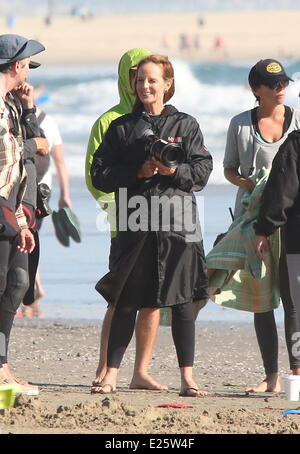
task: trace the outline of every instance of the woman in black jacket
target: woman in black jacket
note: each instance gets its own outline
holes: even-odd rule
[[[286,253],[291,297],[297,313],[298,324],[300,324],[300,306],[299,302],[300,294],[300,185],[300,130],[292,131],[281,146],[273,161],[270,174],[262,195],[259,213],[255,226],[255,232],[257,236],[256,247],[258,256],[263,260],[264,258],[264,251],[269,249],[268,241],[268,237],[272,234],[279,228],[285,227],[285,234],[284,238]],[[291,332],[291,341],[294,343],[292,351],[293,356],[298,360],[300,356],[299,343],[300,335],[300,331]]]
[[[115,192],[117,229],[118,233],[111,245],[110,272],[99,281],[96,287],[108,302],[116,307],[112,322],[108,347],[108,369],[100,387],[100,392],[107,393],[115,391],[118,371],[124,353],[132,337],[137,311],[142,308],[172,307],[172,332],[181,374],[181,396],[201,396],[207,394],[199,389],[192,377],[195,339],[195,323],[192,308],[192,302],[207,297],[207,276],[196,202],[193,191],[200,191],[206,184],[212,169],[212,158],[203,144],[203,137],[197,122],[193,117],[177,111],[172,105],[163,105],[174,95],[174,78],[173,67],[166,57],[152,55],[144,59],[138,66],[135,90],[137,99],[132,113],[123,116],[112,122],[101,145],[95,154],[91,170],[92,183],[98,189],[106,193]]]

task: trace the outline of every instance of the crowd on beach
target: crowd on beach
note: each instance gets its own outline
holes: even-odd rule
[[[292,375],[300,376],[300,353],[296,347],[300,336],[299,274],[300,270],[300,243],[298,232],[300,213],[300,111],[284,104],[286,88],[292,81],[279,61],[271,58],[258,61],[249,71],[248,82],[258,105],[233,117],[229,125],[223,164],[225,178],[238,188],[233,222],[226,233],[218,237],[212,250],[205,256],[195,193],[207,186],[213,167],[213,158],[206,146],[198,121],[188,113],[182,112],[169,102],[175,92],[175,76],[173,66],[169,58],[138,47],[125,52],[119,61],[118,72],[119,103],[100,115],[93,124],[87,146],[85,171],[87,188],[107,215],[112,230],[108,271],[94,286],[107,302],[107,309],[101,331],[99,361],[91,388],[91,394],[110,394],[116,392],[120,365],[134,333],[136,337],[136,356],[130,389],[163,390],[167,388],[148,373],[162,310],[169,310],[171,314],[171,330],[180,372],[180,397],[205,397],[207,392],[199,387],[194,376],[195,338],[195,320],[209,299],[217,299],[225,306],[253,312],[255,331],[265,371],[264,379],[246,392],[280,392],[278,365],[278,338],[274,312],[281,300],[284,309],[286,343]],[[0,125],[0,327],[0,384],[18,385],[20,392],[35,396],[40,393],[38,387],[14,375],[8,360],[9,340],[14,318],[21,303],[33,307],[43,294],[37,270],[38,264],[40,218],[48,214],[46,197],[41,194],[41,183],[49,167],[49,150],[56,163],[61,188],[60,211],[56,218],[56,234],[63,243],[67,234],[80,240],[79,227],[71,210],[67,173],[60,139],[51,144],[50,135],[37,107],[33,88],[28,81],[29,71],[40,66],[32,57],[46,50],[41,43],[15,34],[0,35]]]

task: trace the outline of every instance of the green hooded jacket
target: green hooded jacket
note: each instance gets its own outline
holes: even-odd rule
[[[147,50],[139,48],[134,48],[123,55],[120,60],[118,70],[118,87],[120,102],[102,115],[96,120],[91,130],[87,150],[85,165],[85,175],[87,188],[97,201],[100,197],[105,199],[105,203],[114,202],[114,193],[106,194],[94,188],[91,181],[90,170],[94,154],[103,140],[105,134],[111,122],[117,118],[123,115],[131,112],[135,99],[130,81],[130,69],[138,64],[143,59],[152,53]],[[99,205],[103,208],[103,204]]]

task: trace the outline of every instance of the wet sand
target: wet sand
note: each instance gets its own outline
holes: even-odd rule
[[[133,368],[135,348],[132,340],[121,367],[117,393],[112,395],[90,395],[90,386],[97,363],[100,325],[96,322],[76,321],[54,321],[27,319],[17,319],[12,334],[9,361],[16,375],[29,379],[40,386],[40,394],[38,398],[21,397],[16,408],[7,409],[0,417],[0,433],[20,434],[134,434],[279,434],[300,433],[299,415],[281,415],[282,410],[298,408],[299,403],[285,400],[283,392],[277,394],[265,393],[246,395],[245,389],[248,385],[258,383],[264,375],[252,324],[245,323],[197,322],[195,376],[198,385],[210,393],[204,398],[179,398],[179,377],[176,358],[169,327],[160,327],[150,370],[152,376],[170,388],[166,391],[129,390],[129,385]],[[289,372],[283,329],[279,326],[279,363],[281,377]],[[159,408],[159,404],[186,404],[192,408]]]

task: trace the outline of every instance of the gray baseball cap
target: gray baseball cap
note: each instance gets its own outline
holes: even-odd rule
[[[12,62],[26,58],[39,53],[45,50],[45,48],[42,44],[35,40],[30,40],[22,36],[15,34],[4,34],[0,36],[0,64],[12,63]],[[35,68],[41,65],[36,62],[30,62],[30,68]]]

